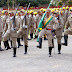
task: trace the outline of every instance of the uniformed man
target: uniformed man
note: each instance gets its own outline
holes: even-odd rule
[[[39,23],[41,19],[42,15],[41,11],[38,10],[37,13],[35,20],[36,30],[37,30]],[[36,39],[38,36],[38,31],[37,34],[35,37]]]
[[[63,20],[59,14],[60,13],[56,11],[55,10],[54,15],[56,17],[56,21],[57,20],[59,24],[56,30],[56,34],[58,46],[58,54],[61,54],[61,41],[63,30],[64,24]]]
[[[23,35],[24,42],[25,50],[24,54],[28,54],[27,53],[28,41],[27,42],[28,34],[28,29],[27,31],[28,27],[28,20],[26,15],[26,18],[24,18],[24,13],[25,12],[21,11],[21,15],[20,24],[20,28],[18,33],[18,37],[19,35]]]
[[[3,24],[3,29],[5,25],[6,24],[6,20],[8,17],[8,12],[6,11],[4,11],[4,15],[2,16]]]
[[[62,10],[63,12],[64,21],[64,25],[65,27],[66,19],[65,8],[64,6]]]
[[[32,10],[31,9],[30,14],[31,14],[29,18],[29,22],[30,30],[30,38],[32,39],[33,38],[34,28],[34,14]]]
[[[19,32],[20,26],[21,22],[20,24],[21,20],[21,15],[19,11],[18,13],[18,17],[16,19],[16,24],[18,27],[17,34]],[[18,47],[23,46],[22,44],[21,46],[20,39],[22,36],[23,35],[19,35],[17,39],[18,45],[17,47],[20,48]]]
[[[35,29],[34,33],[35,35],[36,29],[37,31],[35,20],[36,20],[37,12],[34,12],[34,31]],[[35,38],[37,38],[36,35]]]
[[[41,46],[42,44],[42,36],[46,34],[48,38],[49,50],[49,57],[51,57],[52,48],[53,48],[52,40],[53,36],[52,35],[52,31],[50,30],[53,30],[53,25],[54,23],[58,25],[58,23],[55,19],[54,17],[50,16],[51,10],[49,9],[46,10],[46,15],[43,21],[43,25],[44,25],[47,23],[46,20],[47,22],[49,18],[52,17],[51,21],[49,22],[45,28],[40,31],[39,35],[39,39],[40,43],[39,41],[39,47],[43,47]],[[57,29],[57,26],[56,27]]]
[[[3,30],[3,24],[1,14],[2,16],[2,11],[0,9],[0,51],[4,51],[3,50],[1,47],[1,43]]]
[[[68,42],[67,44],[68,38],[68,34],[72,35],[72,8],[70,11],[70,16],[69,16],[65,25],[67,26],[65,26],[64,39],[64,43],[61,44],[67,46]],[[71,27],[70,28],[70,29],[67,28]]]
[[[30,26],[29,25],[29,15],[30,15],[29,11],[27,11],[27,15],[26,16],[28,20],[28,35],[29,35]],[[27,41],[28,40],[32,40],[28,37]]]
[[[9,16],[6,20],[6,24],[4,29],[5,33],[3,37],[3,39],[7,47],[7,50],[10,48],[8,42],[9,38],[11,37],[12,38],[13,50],[13,57],[16,57],[16,44],[17,36],[16,25],[13,25],[13,21],[14,17],[11,12]]]
[[[4,13],[3,19],[2,17],[3,21],[3,27],[4,29],[3,36],[7,30],[8,26],[7,28],[7,24],[6,20],[9,18],[8,13],[6,10]],[[5,48],[8,48],[5,50],[11,49],[9,45],[8,40],[3,42],[5,43],[4,44]]]

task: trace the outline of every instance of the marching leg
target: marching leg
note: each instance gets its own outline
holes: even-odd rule
[[[61,54],[61,44],[58,44],[58,54]]]
[[[13,57],[16,57],[16,48],[13,48]]]
[[[23,54],[27,54],[27,45],[25,45],[25,53]]]
[[[20,46],[24,46],[20,44],[20,38],[17,38],[18,46],[17,45],[18,49]]]
[[[53,57],[51,56],[52,48],[53,47],[49,47],[49,57]]]

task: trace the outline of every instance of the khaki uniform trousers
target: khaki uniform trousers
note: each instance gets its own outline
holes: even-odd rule
[[[34,33],[34,26],[32,26],[28,29],[30,30],[30,34]]]
[[[64,33],[64,35],[69,35],[67,34],[72,35],[72,31],[68,29],[66,29]]]
[[[23,29],[21,29],[17,32],[18,36],[22,35],[24,40],[24,45],[27,45],[28,47],[28,40],[27,42],[28,34],[24,34],[23,31]]]
[[[6,32],[3,37],[3,41],[5,41],[9,40],[10,37],[12,39],[13,47],[14,48],[18,47],[16,45],[17,38],[16,37],[12,37],[11,31],[6,31]]]
[[[2,32],[0,32],[0,43],[2,39]]]
[[[53,38],[51,30],[42,29],[39,34],[39,37],[41,37],[45,35],[46,34],[48,39],[48,43],[49,47],[53,47],[52,40]]]
[[[22,36],[20,28],[17,32],[18,38],[21,38]]]
[[[57,37],[57,43],[61,45],[61,41],[62,37]]]

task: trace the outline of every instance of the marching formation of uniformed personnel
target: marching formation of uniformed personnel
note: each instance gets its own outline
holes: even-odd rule
[[[3,51],[2,47],[1,49],[1,44],[2,38],[3,36],[4,47],[5,45],[6,50],[13,48],[13,57],[16,57],[16,49],[20,47],[21,46],[23,46],[20,41],[21,37],[23,37],[24,45],[24,50],[25,48],[24,52],[25,50],[24,54],[27,54],[28,46],[28,40],[32,40],[33,38],[33,36],[38,28],[42,17],[43,17],[44,13],[46,13],[46,15],[43,20],[42,23],[42,28],[40,32],[38,30],[35,36],[36,39],[39,35],[39,45],[37,47],[41,49],[42,47],[42,38],[44,37],[45,40],[49,40],[48,41],[49,57],[51,57],[52,49],[53,47],[54,49],[54,36],[56,35],[58,46],[58,54],[61,54],[61,44],[67,46],[68,36],[69,33],[71,35],[72,34],[71,30],[72,30],[71,26],[72,20],[72,7],[68,8],[70,7],[64,7],[62,8],[56,8],[52,9],[52,8],[47,9],[47,10],[42,8],[36,12],[35,10],[35,12],[31,10],[32,11],[27,11],[27,13],[25,16],[25,10],[23,9],[17,12],[16,16],[17,15],[16,17],[15,15],[15,21],[14,21],[14,17],[15,13],[13,12],[8,13],[8,11],[0,11],[0,51]],[[64,29],[64,43],[61,43],[62,35]],[[9,44],[9,39],[11,43],[11,45],[9,45]],[[19,44],[17,45],[16,46],[16,41]],[[14,26],[13,23],[14,22],[15,22]],[[70,28],[70,29],[67,28],[71,27]],[[30,34],[30,39],[29,37]],[[13,29],[14,27],[14,31]],[[47,39],[46,38],[47,36]]]

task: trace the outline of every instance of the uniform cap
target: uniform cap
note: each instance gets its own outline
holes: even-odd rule
[[[65,9],[65,7],[62,8]]]
[[[43,8],[42,8],[39,10],[43,11]]]
[[[47,9],[43,9],[43,12],[47,11],[45,10]]]
[[[69,9],[69,7],[66,7],[66,9]]]
[[[60,12],[63,13],[63,11]]]
[[[54,12],[56,10],[52,9],[51,12]]]
[[[34,14],[37,14],[37,12],[34,12]]]
[[[30,14],[33,13],[33,9],[32,11],[31,9]]]

